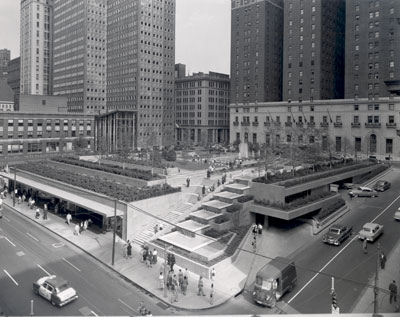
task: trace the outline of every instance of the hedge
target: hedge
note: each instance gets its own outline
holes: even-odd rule
[[[221,224],[226,222],[230,220],[230,218],[225,215],[222,215],[220,216],[216,218],[215,218],[214,222],[217,224]]]
[[[27,164],[19,165],[18,168],[32,173],[52,179],[78,187],[115,198],[124,201],[128,202],[151,198],[168,194],[179,192],[182,188],[174,188],[167,184],[163,184],[159,185],[142,187],[140,188],[117,183],[97,176],[93,177],[84,176],[78,173],[74,172],[54,166],[42,161],[34,164]]]
[[[238,200],[239,203],[244,203],[254,199],[254,196],[252,195],[246,195],[239,197]]]
[[[123,169],[120,167],[111,166],[106,164],[102,164],[100,165],[97,163],[85,161],[81,161],[75,158],[70,158],[57,157],[50,160],[67,164],[86,168],[114,174],[128,177],[138,179],[149,181],[161,178],[157,175],[153,176],[150,171],[146,171],[134,169]]]
[[[340,198],[332,204],[328,206],[322,208],[315,218],[316,220],[320,221],[324,219],[330,215],[335,212],[346,204],[345,200],[341,198]]]

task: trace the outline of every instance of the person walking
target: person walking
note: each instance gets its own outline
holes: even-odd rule
[[[253,248],[253,252],[256,252],[257,248],[256,237],[255,235],[253,238],[252,244],[251,244]]]
[[[184,276],[182,271],[183,270],[179,269],[178,274],[178,284],[179,288],[181,288],[183,281]]]
[[[163,272],[160,272],[158,279],[158,288],[161,290],[165,289],[164,288],[164,277]]]
[[[188,277],[186,276],[184,276],[183,279],[181,286],[181,290],[184,296],[186,296],[187,289],[188,285]]]
[[[390,282],[389,288],[390,294],[390,296],[389,301],[391,305],[393,299],[394,303],[395,302],[397,301],[396,296],[397,298],[397,287],[396,282],[394,279],[391,284]]]
[[[126,242],[128,243],[127,248],[127,258],[133,259],[132,258],[132,246],[129,240]]]
[[[148,251],[148,254],[146,260],[147,267],[151,268],[152,267],[152,263],[153,259],[152,251],[150,251],[152,250]]]
[[[80,235],[80,229],[79,224],[76,224],[74,228],[74,235],[80,236],[78,235]]]
[[[202,190],[202,195],[204,196],[206,193],[206,189],[205,185],[203,185]]]
[[[43,220],[47,220],[48,219],[47,216],[48,212],[48,208],[47,204],[44,204],[43,215]]]
[[[211,280],[212,281],[214,281],[216,275],[216,271],[214,267],[213,267],[210,274]]]
[[[364,238],[362,246],[364,251],[364,254],[367,254],[368,252],[367,240],[368,239]]]
[[[200,296],[205,296],[203,289],[204,285],[203,278],[202,276],[199,277],[198,286],[198,291],[197,295]]]
[[[171,292],[172,290],[171,299],[171,303],[174,302],[178,302],[178,283],[176,275],[173,275],[172,281]]]
[[[40,210],[38,207],[36,210],[35,219],[39,219],[40,217]]]
[[[72,217],[70,213],[69,212],[66,216],[66,222],[69,226],[72,219]]]
[[[262,231],[263,227],[261,223],[259,224],[258,225],[258,234],[261,235],[262,233]]]
[[[380,257],[380,261],[381,269],[385,269],[386,260],[386,256],[383,251],[381,251],[380,255],[379,259]]]
[[[213,305],[214,301],[214,285],[212,282],[210,292],[210,305]]]
[[[171,270],[168,272],[167,279],[167,286],[168,290],[172,290],[173,271],[174,272],[175,271]]]

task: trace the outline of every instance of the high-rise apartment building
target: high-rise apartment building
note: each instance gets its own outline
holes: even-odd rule
[[[345,45],[345,0],[285,0],[284,17],[283,82],[283,100],[313,100],[340,99],[344,97],[344,67]]]
[[[134,131],[135,147],[144,147],[174,144],[175,140],[174,133],[175,129],[174,108],[174,72],[175,50],[175,0],[108,0],[107,50],[107,111],[130,111],[135,114]]]
[[[272,101],[280,101],[282,98],[282,55],[283,33],[283,0],[232,0],[231,19],[231,103],[242,103]]]
[[[400,91],[399,87],[400,75],[400,30],[399,26],[400,16],[400,1],[396,0],[346,0],[346,61],[345,84],[345,96],[350,99],[367,98],[371,100],[381,97],[387,97]]]
[[[6,78],[7,76],[7,67],[10,60],[10,50],[6,49],[0,49],[0,79],[2,78]]]
[[[226,144],[229,140],[229,112],[228,108],[229,104],[230,82],[229,75],[214,72],[204,73],[195,73],[189,76],[185,76],[185,65],[181,64],[177,64],[175,68],[176,72],[175,84],[176,100],[177,141],[182,144],[211,145],[217,143],[221,143]]]
[[[52,94],[51,86],[52,62],[52,29],[53,7],[53,0],[21,0],[20,23],[20,46],[21,68],[21,94],[48,95]]]
[[[106,111],[106,71],[107,45],[106,41],[107,31],[107,0],[54,0],[54,50],[53,89],[54,95],[66,96],[68,100],[68,108],[69,112],[88,113],[98,113]]]

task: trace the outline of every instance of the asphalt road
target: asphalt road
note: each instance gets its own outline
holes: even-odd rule
[[[327,245],[318,240],[304,248],[294,259],[297,266],[298,284],[292,292],[282,298],[300,313],[331,313],[331,295],[332,276],[335,277],[335,289],[337,296],[337,301],[340,308],[340,313],[351,313],[354,305],[365,288],[373,285],[373,277],[375,273],[378,256],[378,242],[387,256],[398,242],[400,225],[393,217],[394,213],[400,205],[400,198],[399,191],[400,185],[399,170],[395,170],[383,178],[392,182],[392,188],[382,193],[376,198],[353,198],[350,204],[352,210],[336,222],[353,226],[353,235],[344,243],[338,247]],[[368,243],[368,254],[364,254],[361,240],[356,236],[366,222],[376,222],[384,225],[384,234],[373,243]]]
[[[29,315],[31,311],[31,300],[33,300],[33,311],[35,315],[49,316],[66,315],[84,316],[111,315],[129,316],[138,315],[136,310],[141,300],[154,315],[170,315],[170,311],[156,299],[151,298],[134,286],[124,281],[114,272],[103,266],[86,254],[58,237],[21,216],[3,207],[4,218],[0,220],[0,307],[5,315]],[[52,306],[50,302],[32,292],[32,283],[47,274],[60,276],[67,280],[77,291],[79,298],[73,302],[61,308]]]

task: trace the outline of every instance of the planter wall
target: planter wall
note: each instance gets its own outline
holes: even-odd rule
[[[298,208],[290,210],[283,210],[271,207],[264,206],[252,203],[249,207],[249,211],[252,212],[262,214],[269,216],[286,220],[290,220],[304,215],[317,210],[321,208],[326,204],[328,204],[336,200],[342,196],[338,193],[337,195],[331,196],[327,198],[314,202]]]
[[[233,224],[232,220],[228,220],[228,221],[221,223],[213,223],[215,222],[210,223],[210,227],[215,230],[220,232],[225,231],[227,231],[233,228]]]
[[[141,165],[137,164],[122,162],[104,159],[101,159],[100,162],[108,165],[117,166],[123,168],[138,169],[136,170],[151,171],[153,167],[149,166]],[[154,167],[153,170],[154,173],[157,174],[165,175],[165,170],[164,168],[160,168]]]

